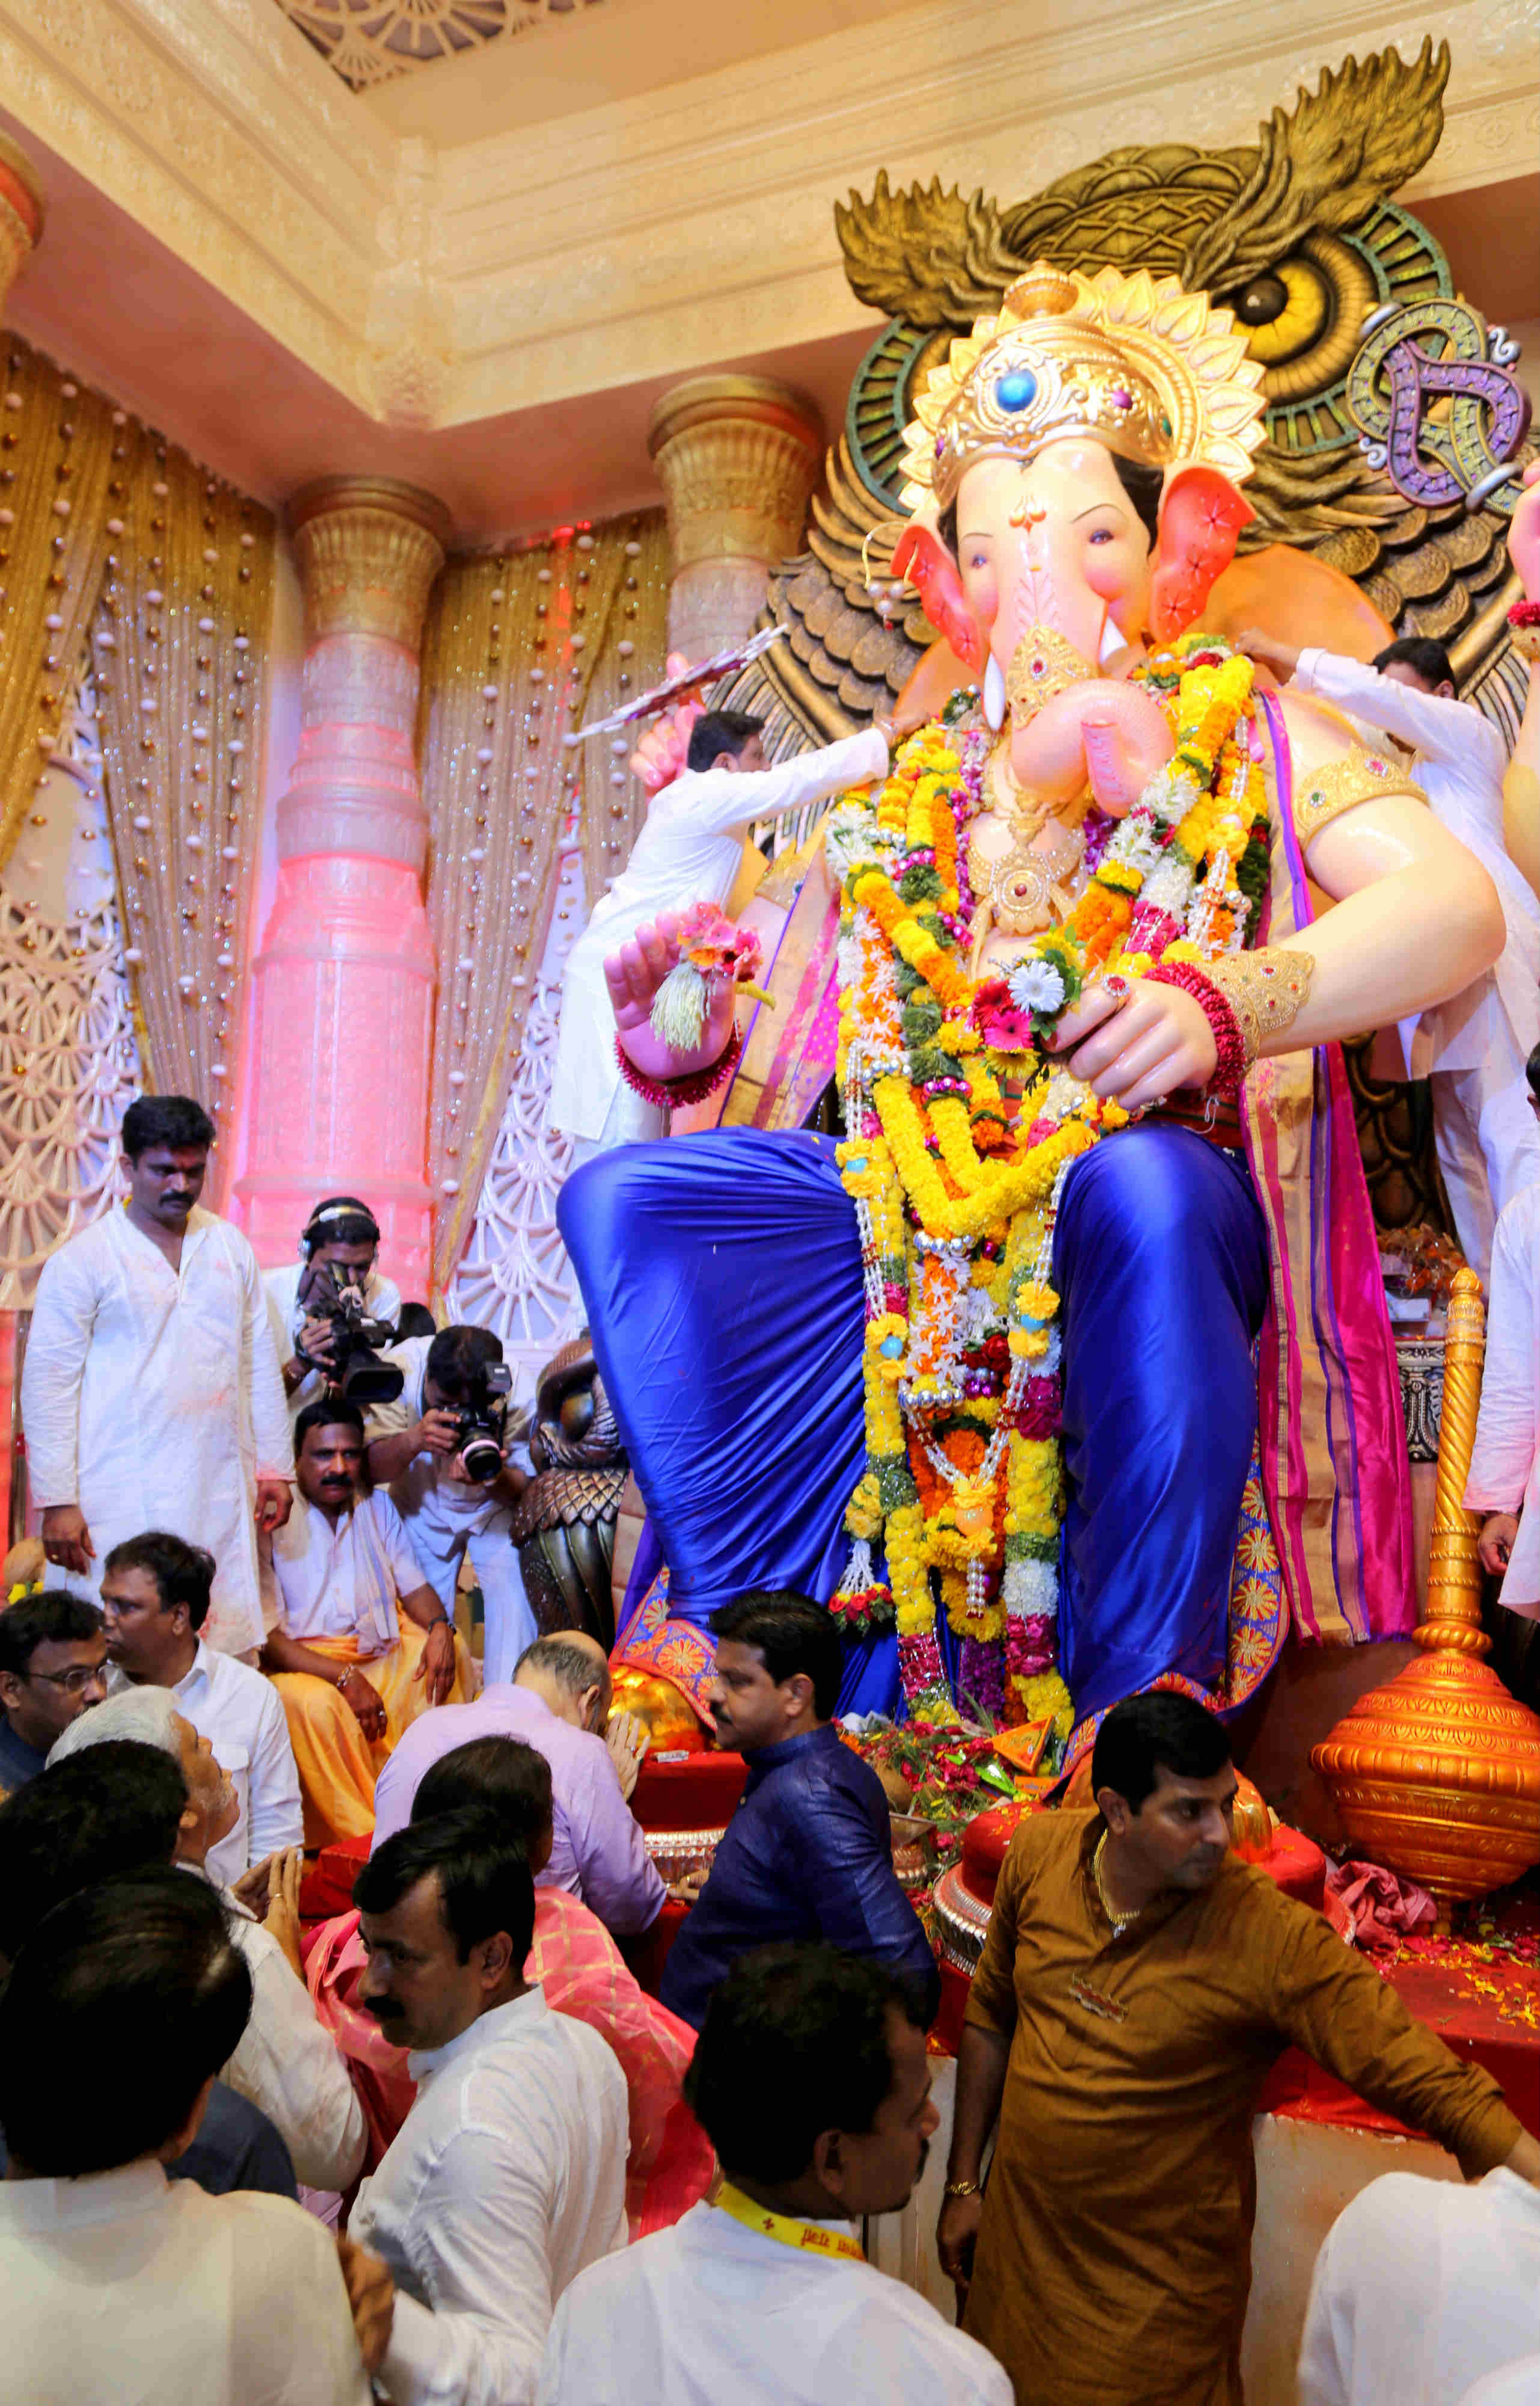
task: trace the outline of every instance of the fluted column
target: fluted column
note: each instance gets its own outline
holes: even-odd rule
[[[429,827],[414,757],[421,634],[428,594],[443,564],[449,518],[434,498],[388,479],[336,477],[305,489],[288,511],[304,589],[305,626],[301,740],[290,788],[277,806],[278,887],[255,967],[255,1068],[247,1173],[237,1184],[247,1226],[264,1263],[288,1258],[311,1204],[327,1190],[357,1192],[373,1206],[382,1228],[382,1265],[408,1295],[426,1295],[432,1227],[426,1146],[435,960],[421,889]]]
[[[669,619],[669,647],[696,661],[748,632],[764,602],[770,572],[800,546],[807,504],[823,459],[823,431],[815,404],[788,386],[759,376],[720,375],[692,378],[663,396],[652,411],[648,445],[664,488],[673,558]]]

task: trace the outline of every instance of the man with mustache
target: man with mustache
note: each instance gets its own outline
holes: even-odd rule
[[[304,1799],[305,1842],[313,1847],[370,1833],[374,1820],[374,1779],[407,1723],[428,1706],[465,1701],[472,1690],[471,1663],[388,1494],[366,1484],[364,1420],[359,1406],[340,1397],[320,1399],[301,1410],[294,1428],[299,1500],[293,1514],[274,1540],[273,1564],[281,1607],[261,1656],[287,1718]]]
[[[1247,2306],[1255,2184],[1250,2129],[1262,2081],[1291,2043],[1378,2107],[1446,2145],[1470,2177],[1506,2163],[1526,2181],[1540,2175],[1540,2154],[1488,2073],[1461,2062],[1406,2008],[1372,1963],[1345,1947],[1324,1918],[1228,1851],[1236,1782],[1224,1727],[1202,1706],[1179,1693],[1146,1692],[1113,1707],[1097,1732],[1091,1774],[1096,1811],[1029,1815],[1007,1849],[959,2050],[954,2132],[937,2245],[941,2267],[966,2294],[965,2328],[1004,2363],[1023,2406],[1240,2406],[1239,2350]],[[984,2149],[996,2124],[999,2133],[983,2194]]]
[[[388,2270],[395,2287],[373,2342],[360,2328],[367,2364],[396,2406],[454,2399],[461,2406],[530,2406],[554,2302],[579,2271],[626,2242],[627,2087],[606,2041],[586,2024],[549,2009],[543,1990],[524,1978],[534,1926],[534,1886],[521,1843],[508,1837],[496,1812],[477,1804],[413,1823],[384,1843],[353,1888],[368,1958],[360,2000],[395,2043],[408,2046],[417,2099],[351,2213],[348,2236],[360,2248],[360,2275]]]
[[[243,1234],[199,1205],[215,1128],[197,1101],[177,1096],[139,1097],[125,1112],[120,1135],[129,1197],[62,1244],[44,1266],[38,1281],[22,1378],[21,1405],[33,1497],[42,1507],[44,1550],[78,1592],[95,1599],[99,1564],[117,1543],[148,1527],[166,1528],[210,1549],[218,1566],[206,1642],[219,1652],[250,1653],[263,1638],[256,1534],[279,1527],[289,1513],[292,1454],[283,1388],[256,1256]]]
[[[903,2210],[919,2180],[937,2122],[924,2027],[916,2020],[913,1992],[883,1965],[821,1946],[770,1946],[738,1961],[713,1997],[685,2083],[685,2097],[715,2149],[726,2178],[711,2201],[581,2274],[557,2308],[542,2371],[538,2406],[667,2406],[709,2397],[753,2406],[1010,2406],[1010,2382],[983,2349],[951,2328],[924,2297],[865,2264],[854,2223]]]

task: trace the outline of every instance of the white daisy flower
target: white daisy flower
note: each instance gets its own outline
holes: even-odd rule
[[[1056,1010],[1065,1000],[1066,989],[1061,970],[1048,959],[1028,957],[1016,962],[1008,974],[1007,986],[1012,1002],[1023,1012]]]

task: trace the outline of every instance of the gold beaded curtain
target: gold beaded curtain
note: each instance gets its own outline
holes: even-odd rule
[[[59,731],[87,620],[96,600],[106,543],[106,488],[115,436],[110,404],[64,374],[49,360],[14,336],[7,338],[7,370],[0,403],[0,870],[10,856]]]
[[[658,680],[664,660],[670,554],[664,513],[648,511],[586,531],[565,530],[534,548],[449,560],[431,602],[422,654],[421,776],[431,825],[427,899],[439,968],[430,1120],[430,1163],[438,1209],[432,1278],[434,1295],[444,1293],[472,1226],[484,1173],[501,1123],[554,906],[564,833],[573,820],[590,899],[624,864],[647,800],[626,766],[630,736],[565,746],[563,734]]]
[[[201,1099],[221,1134],[233,1124],[257,826],[275,544],[273,518],[150,432],[115,412],[102,596],[92,630],[99,718],[128,963],[133,975],[146,1086]],[[208,1202],[218,1209],[230,1175],[217,1140]]]

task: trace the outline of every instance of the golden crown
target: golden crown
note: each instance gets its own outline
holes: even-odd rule
[[[906,433],[904,501],[912,513],[930,502],[943,510],[954,499],[965,467],[983,456],[1004,455],[1028,461],[1050,441],[1076,433],[1091,435],[1123,457],[1159,470],[1202,461],[1239,482],[1250,472],[1252,453],[1263,439],[1262,365],[1247,356],[1247,337],[1233,332],[1232,313],[1166,279],[1104,267],[1094,279],[1038,262],[1011,286],[997,316],[977,320],[969,337],[954,339],[945,361],[932,370]]]

